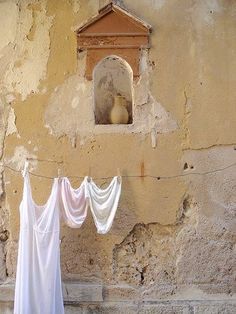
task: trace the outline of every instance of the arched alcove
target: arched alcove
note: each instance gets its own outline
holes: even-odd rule
[[[132,124],[133,118],[133,72],[131,67],[125,60],[120,57],[113,55],[106,57],[99,62],[95,67],[93,72],[94,96],[94,106],[95,124],[111,124],[110,113],[113,106],[115,97],[119,95],[123,97],[123,103],[128,112],[128,119],[127,124]]]

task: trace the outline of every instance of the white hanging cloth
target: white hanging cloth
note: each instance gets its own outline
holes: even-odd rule
[[[66,224],[70,227],[75,228],[80,228],[84,221],[87,216],[88,201],[87,200],[88,197],[87,192],[87,186],[86,188],[87,179],[85,178],[78,189],[73,189],[67,177],[60,178],[60,191],[62,215]]]
[[[46,204],[42,206],[37,205],[33,200],[30,184],[29,175],[26,167],[23,173],[24,179],[23,198],[20,207],[20,230],[15,292],[14,309],[14,314],[63,314],[64,310],[61,285],[60,256],[60,248],[59,231],[60,227],[59,218],[58,185],[58,179],[55,177],[50,196]]]
[[[89,204],[96,227],[98,233],[103,234],[107,233],[110,229],[112,225],[118,205],[119,200],[121,191],[121,177],[116,176],[112,180],[107,188],[103,189],[99,188],[94,182],[91,178],[86,177],[78,189],[73,189],[67,177],[61,178],[61,196],[63,211],[63,215],[64,219],[68,226],[75,228],[81,226],[85,219],[87,215],[87,208],[88,204]]]
[[[87,179],[87,191],[90,207],[97,230],[98,233],[103,234],[107,233],[110,229],[112,225],[117,209],[121,191],[121,177],[116,176],[112,180],[107,188],[103,189],[99,188],[94,182],[91,177],[89,181]]]

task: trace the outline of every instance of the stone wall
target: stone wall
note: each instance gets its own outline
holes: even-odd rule
[[[235,91],[236,73],[236,2],[228,0],[182,0],[178,1],[160,0],[118,1],[128,10],[152,25],[151,49],[142,51],[140,58],[140,77],[133,81],[133,124],[114,126],[95,125],[93,83],[84,77],[86,60],[86,52],[77,53],[75,30],[98,12],[99,8],[108,2],[95,0],[1,0],[0,5],[0,47],[0,271],[0,313],[11,313],[16,265],[19,225],[19,205],[22,195],[22,178],[20,173],[26,157],[30,158],[30,171],[43,177],[30,176],[34,198],[37,203],[46,203],[53,181],[44,177],[55,177],[59,168],[63,175],[69,176],[74,188],[82,182],[76,176],[92,175],[102,187],[110,181],[98,178],[114,176],[118,166],[124,176],[144,175],[142,178],[123,177],[122,196],[112,230],[106,235],[97,235],[91,215],[80,229],[71,229],[63,225],[61,229],[61,262],[65,299],[68,313],[135,313],[235,313],[236,244],[236,136]]]

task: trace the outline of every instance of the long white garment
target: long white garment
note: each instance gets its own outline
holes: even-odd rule
[[[33,201],[28,171],[24,176],[24,181],[23,198],[20,207],[20,231],[15,293],[14,314],[63,314],[64,312],[61,284],[60,259],[60,248],[59,231],[60,227],[59,218],[58,183],[58,179],[54,179],[51,194],[46,204],[42,206],[36,205]]]
[[[73,189],[68,179],[64,177],[61,180],[61,194],[62,204],[64,208],[63,215],[66,223],[70,226],[75,228],[81,226],[85,219],[87,215],[87,205],[89,204],[95,224],[97,228],[97,232],[101,234],[107,233],[110,229],[112,225],[117,209],[121,191],[121,178],[116,176],[112,180],[107,188],[103,189],[99,188],[94,182],[91,178],[86,177],[78,189]]]

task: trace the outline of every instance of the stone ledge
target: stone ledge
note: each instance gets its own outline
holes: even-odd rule
[[[72,303],[80,301],[85,302],[99,302],[103,301],[103,287],[104,286],[95,284],[71,283],[64,283],[63,286],[63,293],[64,301],[68,303]]]
[[[108,285],[87,283],[75,282],[63,282],[63,296],[65,304],[74,304],[83,302],[88,303],[105,302],[131,303],[135,304],[141,302],[143,305],[148,304],[182,304],[187,303],[195,305],[202,304],[205,302],[209,304],[217,302],[223,304],[225,303],[236,304],[236,295],[231,296],[224,294],[213,294],[199,293],[200,290],[191,286],[183,286],[179,287],[180,292],[175,295],[170,296],[156,293],[161,291],[157,288],[155,294],[155,289],[151,289],[151,292],[149,296],[149,290],[135,288],[128,285]],[[14,283],[4,283],[0,285],[0,302],[13,302],[14,298]]]
[[[185,301],[180,302],[182,303],[177,304],[174,302],[170,302],[151,304],[144,304],[140,303],[134,304],[131,302],[107,302],[87,303],[65,304],[65,314],[121,314],[125,313],[126,314],[194,314],[236,314],[236,304],[230,304],[227,302],[219,302],[215,301],[211,304],[204,301],[199,301],[203,304],[193,305]],[[13,302],[0,302],[0,314],[13,314]]]
[[[124,312],[127,314],[198,314],[216,314],[220,313],[229,314],[236,314],[236,297],[231,297],[223,295],[202,295],[201,299],[199,294],[194,294],[192,289],[192,294],[184,294],[185,298],[181,295],[170,298],[167,295],[165,298],[147,299],[142,298],[143,289],[136,289],[127,285],[108,285],[84,283],[72,282],[63,282],[63,290],[65,309],[65,314],[123,314]],[[0,284],[0,314],[13,314],[14,283]]]

